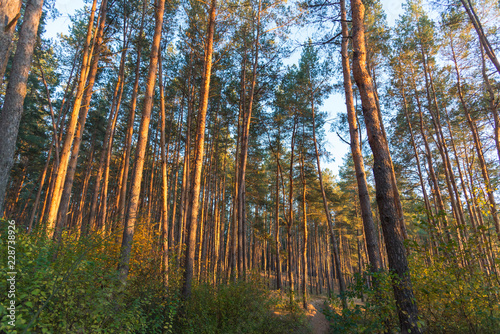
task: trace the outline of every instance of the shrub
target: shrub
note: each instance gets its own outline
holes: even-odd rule
[[[500,326],[500,287],[498,279],[494,274],[489,275],[479,265],[479,260],[474,239],[470,238],[468,242],[462,245],[464,251],[460,251],[453,242],[440,245],[441,256],[434,256],[431,262],[428,256],[428,252],[415,243],[407,243],[410,248],[409,262],[413,287],[419,311],[419,325],[425,327],[426,333],[497,333]],[[356,276],[355,283],[349,286],[346,296],[349,302],[348,309],[341,309],[339,296],[330,300],[331,309],[325,307],[325,313],[330,322],[333,333],[394,333],[399,332],[397,316],[390,275],[382,272],[373,276],[380,282],[381,292],[380,298],[372,288],[368,288],[360,275]],[[361,296],[365,296],[366,302],[360,302]],[[456,258],[445,254],[458,254]]]
[[[185,333],[205,333],[209,334],[224,333],[261,333],[278,334],[307,332],[305,315],[303,311],[287,312],[283,315],[273,314],[273,311],[277,309],[281,301],[281,296],[267,291],[265,287],[256,281],[231,283],[215,287],[205,284],[198,285],[193,288],[192,297],[185,303],[183,313],[178,319],[174,332]]]
[[[391,277],[387,272],[369,273],[368,272],[363,275],[369,275],[378,282],[380,288],[379,293],[372,287],[366,286],[366,279],[358,273],[354,275],[354,283],[348,287],[345,295],[348,305],[347,309],[343,309],[340,296],[334,296],[329,299],[329,307],[324,308],[324,313],[330,323],[332,333],[397,333],[399,330],[395,302],[392,292],[392,288],[390,284]]]
[[[117,257],[116,244],[110,240],[83,238],[78,241],[70,236],[65,235],[63,244],[59,249],[55,243],[41,236],[21,234],[16,235],[16,324],[15,329],[7,324],[7,294],[0,294],[0,332],[25,333],[162,333],[171,327],[178,302],[177,296],[164,297],[164,289],[157,271],[144,269],[152,263],[142,265],[141,272],[149,272],[149,277],[131,277],[126,287],[119,282],[116,269]],[[6,238],[0,237],[0,253],[7,254]],[[6,280],[2,279],[0,283],[0,291],[7,291]],[[0,236],[6,236],[6,224],[1,223]]]
[[[412,276],[414,284],[415,295],[417,299],[421,316],[425,322],[429,333],[498,333],[500,326],[500,288],[498,280],[494,275],[488,275],[480,268],[478,258],[466,254],[465,259],[468,265],[459,264],[459,257],[448,258],[444,256],[438,257],[431,263],[414,251],[410,257],[412,266]],[[469,248],[474,245],[465,244],[464,247]]]

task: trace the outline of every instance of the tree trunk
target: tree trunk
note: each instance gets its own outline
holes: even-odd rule
[[[393,286],[401,329],[403,333],[422,333],[422,329],[417,326],[418,316],[418,311],[413,292],[404,242],[403,233],[398,222],[402,221],[404,217],[399,217],[396,201],[400,201],[396,194],[393,183],[393,168],[387,142],[381,128],[375,100],[372,81],[366,67],[366,56],[364,22],[364,6],[361,0],[351,0],[353,26],[352,33],[354,54],[353,63],[353,74],[361,95],[362,107],[368,135],[368,139],[374,156],[374,172],[376,187],[376,194],[384,237],[389,260],[389,267],[396,274],[396,278],[393,282]]]
[[[60,163],[57,168],[54,186],[48,213],[47,223],[47,228],[48,238],[54,237],[56,221],[61,199],[63,183],[65,180],[73,142],[82,101],[88,74],[91,53],[90,49],[96,5],[97,0],[94,0],[92,6],[82,57],[82,61],[80,75],[78,82],[76,95],[66,132],[66,136],[62,148],[60,159]],[[101,11],[105,11],[107,6],[107,0],[103,0],[101,7]]]
[[[123,155],[124,162],[120,192],[120,200],[118,206],[119,222],[124,225],[127,199],[127,190],[129,171],[133,131],[137,101],[138,91],[139,85],[140,69],[142,54],[142,43],[146,6],[147,2],[143,0],[141,21],[138,41],[136,47],[136,63],[134,77],[134,83],[133,87],[128,121],[125,139],[124,156]]]
[[[337,265],[335,266],[336,270],[337,278],[339,282],[339,290],[342,297],[342,304],[343,308],[347,308],[347,303],[345,295],[346,289],[344,277],[341,270],[340,261],[339,249],[333,226],[333,224],[325,191],[323,183],[322,171],[321,171],[319,151],[318,145],[316,137],[316,132],[314,103],[312,103],[312,117],[313,139],[315,147],[315,152],[317,167],[318,176],[322,195],[323,204],[332,242],[333,255]]]
[[[42,191],[45,181],[48,168],[52,153],[53,147],[54,149],[53,141],[50,146],[49,152],[48,152],[47,156],[47,160],[40,178],[38,191],[37,192],[33,206],[30,218],[28,225],[28,229],[27,233],[30,234],[32,230],[34,220],[35,216],[38,206]]]
[[[186,217],[187,203],[189,191],[190,164],[191,132],[191,124],[193,116],[194,100],[194,86],[191,85],[191,72],[188,81],[188,111],[186,123],[185,151],[183,159],[184,159],[182,182],[181,197],[178,233],[178,267],[181,264],[182,250],[184,243],[186,223]],[[193,56],[191,52],[190,57],[190,67],[193,63],[192,58]]]
[[[106,167],[108,159],[110,146],[109,144],[112,139],[112,135],[116,121],[118,111],[115,107],[117,91],[119,88],[119,81],[117,84],[110,112],[107,123],[106,130],[103,142],[103,146],[100,153],[99,166],[96,177],[93,194],[88,224],[89,228],[102,226],[101,227],[104,231],[103,222],[101,221],[102,225],[99,225],[99,206],[104,204],[105,201],[103,192],[101,190],[101,186],[103,175],[106,171]],[[100,201],[98,200],[100,195]]]
[[[430,177],[434,188],[433,192],[434,194],[435,201],[437,201],[437,216],[442,218],[440,220],[444,226],[446,233],[447,240],[450,241],[450,237],[449,232],[447,228],[448,224],[448,221],[444,204],[439,186],[439,183],[433,166],[432,155],[425,130],[424,119],[420,100],[416,86],[414,80],[414,73],[412,73],[412,80],[413,88],[415,92],[415,96],[419,115],[419,126],[425,149],[425,156],[427,157],[428,171]],[[440,230],[441,226],[437,225],[437,229]],[[443,236],[439,235],[440,239]]]
[[[137,220],[139,197],[141,190],[141,186],[144,163],[144,159],[148,138],[149,126],[153,101],[154,89],[158,63],[159,51],[163,22],[163,17],[165,5],[165,0],[155,0],[155,27],[152,46],[151,47],[150,61],[145,91],[144,104],[140,126],[138,139],[132,181],[131,179],[130,203],[128,207],[123,234],[122,244],[120,251],[120,261],[118,266],[119,276],[122,283],[125,284],[128,274],[135,224]]]
[[[89,150],[90,156],[87,156],[87,161],[88,165],[87,166],[83,183],[81,195],[78,207],[78,214],[74,223],[75,228],[76,227],[78,235],[81,236],[82,232],[82,223],[84,214],[86,197],[90,179],[91,178],[94,153],[95,141],[96,131],[94,131],[92,135],[91,144]]]
[[[493,113],[495,127],[494,132],[495,144],[499,160],[500,162],[500,117],[498,111],[498,107],[495,103],[495,94],[490,82],[487,72],[486,65],[483,48],[481,47],[482,72],[483,79],[488,95],[487,100],[488,98],[488,106],[492,115]]]
[[[162,188],[162,197],[161,201],[162,205],[161,235],[162,255],[162,269],[164,285],[168,287],[168,272],[169,256],[168,252],[169,248],[168,227],[168,190],[167,167],[166,145],[165,130],[165,124],[166,120],[165,113],[165,100],[163,82],[162,61],[161,54],[159,57],[159,75],[158,79],[160,90],[160,113],[161,135],[160,139],[161,155]]]
[[[424,198],[424,204],[427,212],[427,216],[430,224],[431,224],[429,230],[430,236],[431,254],[432,250],[434,235],[433,230],[431,226],[435,225],[434,217],[432,211],[430,203],[425,185],[421,168],[421,164],[419,154],[415,140],[412,127],[410,120],[409,115],[407,108],[407,104],[405,92],[402,81],[401,83],[401,89],[403,101],[403,107],[408,127],[410,133],[413,150],[416,161],[419,179],[422,191]]]
[[[479,40],[486,53],[495,67],[498,73],[500,74],[500,63],[496,56],[493,48],[489,42],[477,15],[474,9],[470,0],[460,0],[466,12],[478,35]]]
[[[102,207],[100,220],[103,237],[107,227],[107,232],[110,232],[113,228],[109,224],[106,226],[108,214],[108,185],[112,151],[114,135],[119,111],[120,111],[121,102],[123,94],[125,77],[125,61],[128,49],[128,38],[127,33],[128,27],[127,20],[125,20],[123,28],[123,42],[117,81],[113,101],[111,108],[111,112],[114,116],[108,140],[106,144],[106,157],[104,169],[104,177],[102,197],[101,196]]]
[[[249,96],[248,109],[243,118],[241,149],[240,164],[239,166],[240,170],[238,200],[238,219],[241,230],[241,255],[243,263],[243,276],[246,281],[246,273],[247,269],[246,262],[247,257],[246,250],[246,237],[245,233],[246,229],[246,218],[244,213],[245,209],[245,179],[249,140],[249,134],[255,89],[257,77],[257,71],[259,56],[260,21],[261,13],[261,1],[259,0],[256,28],[257,29],[254,48],[254,61],[253,65],[251,87]],[[243,88],[245,87],[245,83],[243,83]]]
[[[46,81],[45,78],[43,70],[40,64],[38,64],[42,81],[44,85],[47,97],[47,102],[48,102],[51,119],[53,127],[53,142],[55,149],[55,161],[58,166],[59,163],[59,144],[58,137],[57,124],[54,113],[53,106],[51,100],[50,91]]]
[[[276,157],[277,166],[276,167],[276,187],[275,210],[275,226],[274,239],[276,250],[276,265],[275,263],[276,269],[276,286],[277,290],[280,290],[282,286],[281,277],[281,270],[280,247],[281,249],[280,242],[280,238],[279,234],[280,230],[279,225],[279,198],[280,186],[279,188],[280,182],[279,173],[280,169],[279,160],[279,145],[278,145]]]
[[[19,127],[23,110],[23,105],[27,90],[27,82],[30,69],[33,52],[37,41],[37,33],[43,6],[43,0],[29,0],[26,6],[13,63],[2,109],[0,115],[0,129],[2,129],[2,134],[0,137],[0,215],[3,210],[5,197],[9,176],[14,160],[14,156]],[[0,21],[5,22],[5,13],[1,11],[2,17]],[[8,25],[2,31],[2,35],[5,31]],[[0,58],[2,64],[5,60]],[[1,52],[5,51],[0,46]],[[5,36],[8,40],[9,36]]]
[[[22,2],[21,0],[4,0],[0,2],[0,87],[2,86],[5,73],[8,61],[10,54],[10,48],[17,22],[20,17],[21,13],[20,14]]]
[[[302,192],[302,222],[303,234],[302,257],[302,283],[303,305],[304,309],[307,309],[307,286],[308,282],[307,278],[308,270],[307,254],[308,236],[307,220],[306,199],[306,180],[304,170],[304,157],[302,153],[301,158],[301,170]]]
[[[373,220],[367,183],[362,153],[360,145],[359,134],[357,123],[356,112],[354,108],[350,66],[348,50],[349,35],[347,23],[347,16],[345,6],[345,0],[341,0],[342,42],[342,63],[346,104],[351,142],[350,143],[351,152],[354,164],[358,189],[358,193],[369,258],[372,270],[376,272],[381,268],[381,262],[375,226]]]
[[[86,87],[83,99],[83,107],[80,111],[71,153],[71,157],[68,166],[63,190],[62,191],[59,207],[58,220],[56,224],[56,238],[58,238],[60,230],[66,226],[67,220],[67,215],[77,164],[79,152],[83,134],[88,112],[89,111],[91,98],[93,94],[93,88],[97,73],[101,50],[107,9],[103,8],[100,15],[100,20],[98,29],[94,43],[95,47],[91,67],[88,76],[87,87]]]
[[[215,28],[216,6],[216,0],[211,0],[206,42],[203,82],[200,97],[200,103],[198,115],[195,155],[193,170],[193,177],[189,197],[189,206],[187,212],[187,232],[184,281],[182,292],[183,299],[188,299],[191,294],[192,282],[194,270],[194,261],[196,246],[196,236],[198,220],[198,216],[199,198],[204,147],[205,135],[206,117],[208,106],[209,91],[212,65],[213,41]]]
[[[466,104],[464,95],[462,91],[462,87],[460,73],[456,58],[452,39],[451,41],[451,45],[455,71],[457,79],[457,92],[463,109],[466,116],[467,122],[472,133],[475,148],[479,159],[480,167],[489,201],[489,210],[493,219],[498,239],[500,242],[500,222],[497,211],[494,195],[489,176],[486,163],[483,152],[482,146],[475,122],[476,121],[472,119],[468,105]]]
[[[235,280],[243,274],[243,240],[244,236],[243,221],[243,205],[239,204],[244,202],[241,193],[242,187],[240,187],[241,181],[242,146],[244,137],[245,113],[246,83],[246,45],[245,47],[245,52],[243,57],[241,73],[239,110],[238,117],[236,157],[235,170],[235,196],[233,212],[234,225],[238,227],[233,231],[238,234],[235,242],[234,252],[235,256],[234,268],[238,270],[234,272]]]

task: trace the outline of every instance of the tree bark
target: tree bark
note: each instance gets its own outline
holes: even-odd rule
[[[43,6],[43,0],[29,0],[26,6],[23,22],[20,30],[19,37],[5,96],[3,107],[0,114],[0,129],[2,129],[2,134],[0,137],[0,215],[3,211],[6,191],[10,173],[14,160],[14,156],[19,128],[23,110],[23,105],[27,90],[27,82],[31,64],[34,48],[37,42],[37,33]],[[4,23],[5,17],[0,19]],[[0,58],[0,63],[5,61]],[[5,32],[5,27],[1,32]]]
[[[124,225],[127,199],[127,189],[129,173],[130,160],[134,122],[137,103],[138,90],[139,86],[140,69],[142,54],[142,43],[146,6],[147,2],[144,0],[142,8],[141,24],[140,25],[138,42],[136,46],[136,63],[134,75],[134,83],[133,87],[128,121],[125,140],[124,154],[123,158],[124,162],[120,191],[120,199],[118,205],[119,222]]]
[[[294,284],[292,264],[292,244],[291,235],[291,231],[293,224],[294,219],[293,210],[293,185],[294,187],[293,178],[294,152],[295,144],[295,139],[297,123],[297,119],[294,115],[294,121],[291,139],[290,167],[289,170],[289,182],[288,205],[287,234],[287,264],[288,282],[290,290],[290,302],[293,302],[294,298]]]
[[[35,199],[30,217],[30,219],[28,225],[28,229],[27,233],[30,234],[32,230],[34,220],[38,206],[42,191],[45,181],[47,172],[51,158],[52,152],[54,145],[53,146],[54,141],[51,142],[50,148],[47,155],[47,160],[39,180],[39,186]]]
[[[67,214],[77,165],[78,157],[86,121],[90,105],[91,98],[93,94],[93,88],[97,73],[101,50],[107,10],[104,6],[101,11],[99,25],[94,44],[94,53],[91,67],[88,74],[88,80],[83,99],[83,108],[80,109],[79,116],[72,148],[71,155],[68,166],[63,190],[62,191],[59,207],[58,218],[56,225],[56,238],[59,238],[59,231],[67,225]]]
[[[279,214],[279,198],[280,186],[279,188],[280,182],[279,173],[280,169],[279,160],[279,152],[280,148],[278,144],[276,158],[277,167],[276,165],[276,194],[275,203],[275,224],[274,239],[276,250],[276,261],[275,265],[276,275],[276,286],[277,290],[280,290],[282,286],[281,277],[281,268],[280,247],[281,249],[279,231],[280,233],[279,222],[280,219]]]
[[[118,266],[119,278],[124,285],[129,272],[129,265],[135,226],[137,219],[138,208],[144,164],[144,159],[148,138],[149,126],[151,114],[158,62],[159,52],[163,22],[163,17],[165,6],[165,0],[155,0],[155,27],[152,46],[151,47],[150,61],[145,92],[144,103],[137,144],[133,174],[131,182],[130,201],[127,212],[123,234],[122,244],[120,251],[120,261]]]
[[[350,147],[355,169],[361,212],[369,257],[372,270],[376,272],[381,268],[381,262],[375,226],[373,220],[363,158],[360,145],[359,134],[357,123],[356,112],[354,108],[352,87],[350,66],[348,50],[349,35],[347,23],[347,15],[345,7],[345,0],[340,0],[341,10],[342,32],[342,63],[345,95],[350,137],[351,138]]]
[[[2,0],[0,3],[0,87],[2,86],[5,73],[10,53],[11,44],[18,19],[20,18],[21,13],[20,13],[22,2],[21,0]]]
[[[487,55],[490,59],[499,74],[500,74],[500,62],[496,56],[493,48],[489,42],[477,15],[474,9],[470,0],[460,0],[466,12],[478,35],[479,40]]]
[[[249,135],[255,90],[255,88],[257,77],[257,71],[259,56],[260,21],[261,15],[261,1],[259,0],[256,27],[257,31],[254,46],[254,59],[252,73],[251,87],[249,96],[248,109],[243,118],[242,133],[240,164],[239,167],[240,168],[238,200],[238,219],[241,230],[241,255],[243,262],[243,276],[246,281],[246,273],[247,269],[246,262],[247,257],[246,250],[246,237],[245,233],[246,229],[245,204],[245,180],[247,159],[248,155]],[[243,83],[243,88],[245,87],[245,83]]]
[[[182,295],[184,299],[188,299],[191,294],[196,244],[196,236],[198,220],[199,197],[200,189],[202,166],[204,151],[206,117],[208,106],[208,102],[212,64],[213,44],[215,28],[216,6],[216,0],[211,0],[206,42],[203,81],[201,90],[198,117],[193,175],[189,197],[189,206],[187,212],[187,232],[184,281],[182,291]]]
[[[87,157],[87,166],[83,183],[82,188],[81,195],[78,207],[78,213],[76,217],[76,221],[74,221],[74,226],[76,227],[78,235],[81,236],[82,232],[82,221],[84,216],[86,196],[92,172],[92,167],[94,158],[94,154],[95,140],[96,132],[94,131],[92,135],[91,144],[89,150],[89,154]]]
[[[308,271],[307,252],[308,240],[307,214],[306,199],[306,180],[304,170],[304,157],[302,153],[301,158],[301,170],[302,192],[302,222],[303,234],[302,257],[302,283],[303,305],[304,309],[307,309],[307,287],[308,281],[307,277]]]
[[[325,191],[323,183],[322,171],[321,171],[319,151],[318,145],[316,137],[316,132],[314,102],[311,106],[312,116],[313,140],[314,142],[318,176],[319,179],[324,209],[332,242],[332,246],[334,259],[337,264],[335,267],[336,269],[337,278],[339,282],[339,290],[342,300],[343,308],[347,308],[347,303],[345,295],[346,287],[344,277],[341,269],[340,262],[339,246],[334,231],[333,224]]]
[[[168,252],[169,248],[168,227],[168,190],[167,167],[166,145],[165,130],[165,124],[166,120],[165,111],[165,100],[163,83],[162,62],[161,54],[159,57],[159,74],[158,79],[160,90],[160,112],[161,136],[160,138],[161,154],[162,190],[162,197],[161,201],[162,205],[161,235],[162,255],[162,269],[164,285],[168,287],[168,277],[169,259]]]
[[[80,74],[78,81],[76,96],[74,101],[72,110],[67,128],[65,140],[61,149],[60,163],[57,168],[55,179],[54,187],[49,208],[47,223],[47,233],[49,238],[54,237],[56,221],[61,199],[63,183],[65,180],[75,133],[81,105],[90,64],[90,58],[91,54],[90,49],[96,5],[96,0],[93,2],[87,30],[87,34],[84,46]],[[107,6],[107,0],[103,0],[101,6],[101,10]]]
[[[400,325],[402,333],[422,333],[422,329],[417,325],[418,317],[418,309],[414,297],[404,242],[403,233],[398,223],[404,217],[398,217],[398,210],[396,202],[400,200],[396,195],[392,179],[393,169],[387,141],[381,130],[380,121],[377,110],[372,81],[366,66],[366,56],[364,22],[364,6],[361,0],[351,0],[353,26],[352,33],[354,54],[353,63],[353,74],[361,95],[362,107],[368,135],[368,139],[374,156],[374,171],[377,199],[383,232],[389,260],[389,267],[397,276],[393,284]]]

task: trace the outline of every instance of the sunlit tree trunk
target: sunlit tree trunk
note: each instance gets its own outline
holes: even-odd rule
[[[184,96],[182,99],[178,121],[177,131],[177,135],[175,153],[175,166],[172,168],[175,168],[175,172],[173,177],[171,177],[171,181],[173,184],[173,188],[171,185],[170,189],[172,189],[171,194],[172,199],[171,210],[172,211],[169,235],[169,245],[173,251],[175,248],[175,224],[176,220],[177,200],[178,175],[179,169],[179,163],[181,146],[181,142],[182,122],[184,110]]]
[[[307,300],[308,268],[307,255],[308,237],[307,217],[306,198],[306,180],[304,170],[304,157],[302,153],[301,158],[301,170],[302,194],[302,226],[303,232],[302,257],[302,273],[301,271],[302,279],[302,283],[303,305],[304,309],[307,309]]]
[[[282,288],[281,275],[281,270],[280,247],[281,249],[280,240],[280,232],[279,223],[280,217],[279,212],[280,184],[279,171],[280,173],[279,154],[280,146],[278,142],[277,148],[276,159],[276,183],[275,206],[275,221],[274,240],[276,251],[276,261],[275,265],[276,275],[276,287],[278,291]],[[278,138],[280,135],[280,131],[278,128]]]
[[[292,245],[291,232],[293,225],[294,220],[293,207],[293,189],[294,185],[293,178],[294,154],[295,145],[295,141],[297,122],[296,116],[294,116],[294,121],[291,139],[290,163],[289,174],[289,178],[288,207],[287,230],[287,267],[288,281],[290,293],[290,302],[292,302],[294,298],[294,282],[292,264]]]
[[[20,31],[15,54],[12,65],[11,73],[6,91],[2,109],[0,115],[0,127],[2,134],[0,137],[0,216],[3,211],[6,191],[10,173],[14,160],[14,156],[21,117],[23,112],[23,105],[27,90],[27,81],[30,70],[32,57],[37,38],[37,33],[43,5],[43,0],[29,0],[27,3]],[[10,29],[7,23],[2,30],[2,34],[7,33],[5,42],[9,41]],[[0,12],[1,17],[0,20],[4,22],[6,12]],[[0,63],[5,62],[0,57]],[[8,48],[9,43],[3,44]],[[8,51],[5,55],[7,58]],[[19,7],[19,3],[15,6]]]
[[[166,143],[165,132],[165,124],[166,120],[165,111],[165,101],[163,80],[162,58],[160,54],[159,59],[159,68],[158,70],[159,74],[158,79],[160,90],[160,137],[161,159],[162,186],[161,207],[162,211],[161,228],[162,263],[162,269],[164,285],[168,286],[169,255],[168,252],[169,248],[168,227],[168,190],[167,167]]]
[[[470,0],[460,0],[466,12],[478,35],[479,40],[487,55],[490,59],[499,74],[500,74],[500,63],[498,59],[495,54],[494,49],[491,45],[487,38],[480,21],[474,9]]]
[[[124,224],[125,218],[127,199],[127,189],[129,173],[133,131],[139,86],[140,70],[142,54],[142,42],[144,26],[144,21],[147,1],[143,0],[141,22],[139,30],[139,37],[136,46],[136,63],[134,75],[134,83],[132,91],[128,121],[125,139],[124,155],[123,158],[124,162],[120,192],[120,200],[118,205],[119,219],[120,224]]]
[[[91,54],[90,45],[92,35],[94,19],[96,7],[96,0],[94,0],[92,6],[91,12],[87,29],[87,34],[83,50],[80,74],[78,81],[76,94],[66,131],[66,136],[61,149],[60,163],[57,169],[54,186],[48,213],[47,224],[47,228],[48,238],[54,237],[56,221],[61,199],[63,184],[65,180],[75,133],[80,110],[82,103],[87,77],[89,70]],[[101,4],[101,11],[106,11],[107,4],[107,0],[103,0]]]
[[[184,154],[183,171],[181,189],[181,200],[179,213],[178,242],[178,257],[179,261],[178,264],[180,267],[183,247],[185,243],[186,216],[187,204],[189,191],[190,169],[191,131],[191,122],[193,117],[194,99],[194,86],[192,86],[191,81],[192,74],[190,72],[188,82],[188,111],[186,123],[186,130]],[[191,52],[190,57],[190,68],[194,62],[192,60],[193,56]]]
[[[150,61],[146,85],[143,110],[140,126],[135,158],[135,163],[130,188],[130,203],[128,207],[123,234],[122,244],[120,251],[120,261],[118,266],[119,276],[122,283],[125,283],[128,275],[130,258],[134,232],[137,219],[139,199],[144,165],[144,159],[148,138],[149,126],[151,114],[158,62],[159,51],[163,22],[163,17],[165,5],[165,0],[155,0],[155,27],[153,41],[151,48]]]
[[[324,209],[332,242],[333,255],[336,263],[336,274],[339,284],[339,290],[342,297],[342,304],[345,309],[347,307],[347,303],[345,297],[346,287],[344,278],[340,264],[340,257],[338,243],[335,234],[333,224],[329,207],[323,183],[323,179],[322,172],[320,164],[320,158],[318,145],[316,137],[315,110],[313,102],[311,105],[312,119],[313,139],[315,147],[315,153],[317,168],[318,175],[322,197]]]
[[[498,239],[500,242],[500,222],[497,211],[495,199],[484,155],[482,146],[475,121],[472,118],[462,90],[462,86],[460,72],[453,46],[453,42],[451,39],[451,46],[454,63],[454,67],[457,80],[457,91],[462,108],[464,111],[469,127],[471,131],[478,158],[481,171],[484,181],[484,183],[488,197],[489,205],[489,210],[493,219]]]
[[[20,0],[12,0],[8,1],[1,1],[0,4],[0,87],[2,86],[5,73],[11,49],[11,44],[18,19],[20,18],[22,1]]]
[[[71,157],[68,164],[64,186],[61,196],[59,207],[58,218],[56,226],[56,238],[59,237],[60,230],[66,226],[67,222],[67,215],[77,164],[79,153],[88,112],[89,111],[91,98],[93,94],[93,89],[98,69],[98,65],[100,57],[107,11],[104,7],[100,14],[100,19],[98,29],[94,43],[94,52],[92,61],[88,76],[87,84],[84,95],[82,104],[83,106],[80,111],[71,153]]]
[[[206,117],[208,106],[209,91],[212,65],[213,41],[215,28],[216,6],[216,0],[211,0],[206,42],[203,79],[200,97],[200,104],[198,113],[195,152],[193,171],[193,178],[191,184],[187,214],[187,231],[184,281],[182,291],[183,298],[188,299],[191,294],[192,283],[194,271],[194,261],[196,246],[196,236],[198,220],[199,198],[201,179],[202,166],[204,151]]]
[[[398,217],[397,199],[392,177],[393,170],[387,141],[381,130],[380,121],[377,110],[372,82],[366,66],[366,55],[364,25],[364,6],[361,0],[352,0],[351,5],[353,25],[352,33],[354,57],[353,62],[353,74],[361,95],[362,107],[368,135],[368,139],[374,156],[374,171],[377,199],[383,232],[389,260],[389,267],[397,276],[393,281],[393,285],[401,330],[405,333],[422,333],[422,329],[417,325],[418,317],[418,311],[413,292],[405,247],[403,243],[403,232],[399,226],[404,217]]]
[[[360,204],[363,223],[370,263],[373,271],[378,271],[381,267],[378,243],[375,226],[373,220],[363,159],[361,150],[356,116],[356,112],[354,108],[350,66],[348,50],[349,35],[347,23],[347,15],[345,7],[345,0],[341,0],[342,40],[342,64],[345,94],[350,136],[351,140],[350,144],[351,152],[354,164],[358,189],[358,193]]]
[[[45,184],[46,176],[50,161],[52,153],[54,146],[54,139],[50,145],[49,153],[48,151],[47,156],[47,160],[42,173],[40,177],[39,186],[35,199],[30,217],[30,219],[28,225],[28,229],[27,233],[30,234],[32,230],[34,220],[38,206],[42,191],[44,184]]]
[[[113,143],[113,142],[118,116],[120,109],[125,78],[125,61],[128,48],[128,40],[127,35],[128,25],[125,19],[123,35],[123,43],[121,55],[120,65],[118,73],[118,77],[115,89],[115,103],[112,103],[111,112],[114,115],[108,140],[105,144],[106,151],[106,155],[104,169],[103,187],[101,200],[102,204],[100,219],[101,232],[110,232],[113,227],[106,223],[109,216],[108,211],[108,201],[109,177]]]
[[[252,78],[248,104],[248,110],[244,114],[242,128],[242,134],[239,171],[239,176],[238,207],[238,218],[240,229],[240,236],[241,244],[238,250],[241,252],[242,268],[243,277],[246,281],[247,262],[246,245],[246,237],[245,233],[246,229],[245,206],[245,181],[247,160],[249,141],[249,134],[251,119],[257,76],[257,71],[259,56],[260,21],[261,13],[261,2],[259,1],[256,26],[256,36],[254,44],[254,59],[252,73]],[[243,88],[246,86],[243,83]],[[243,104],[243,111],[245,107]]]

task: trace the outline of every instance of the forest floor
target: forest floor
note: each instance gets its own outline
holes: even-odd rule
[[[329,323],[324,314],[323,315],[323,310],[325,306],[324,303],[326,300],[326,298],[321,296],[316,296],[311,299],[307,309],[306,315],[311,323],[312,333],[317,334],[327,334],[329,331]]]

